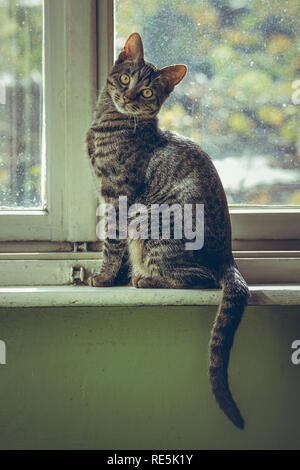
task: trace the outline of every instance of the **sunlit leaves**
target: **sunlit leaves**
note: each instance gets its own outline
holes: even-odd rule
[[[227,194],[231,202],[261,204],[288,203],[295,191],[295,179],[300,171],[300,138],[299,134],[300,108],[292,100],[292,84],[300,75],[300,0],[220,0],[216,1],[202,0],[117,0],[117,44],[119,48],[133,30],[140,32],[144,40],[146,58],[161,67],[178,62],[187,63],[189,70],[187,77],[176,89],[175,94],[166,103],[160,115],[161,125],[190,137],[203,145],[217,163],[222,159],[230,165],[235,161],[235,178],[226,178],[227,165],[220,166],[221,175],[226,183]],[[243,165],[241,155],[247,155],[247,166]],[[256,167],[259,161],[260,179]],[[233,185],[235,179],[239,180],[239,185]]]

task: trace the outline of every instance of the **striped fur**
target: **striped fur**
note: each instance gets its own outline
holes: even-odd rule
[[[98,191],[107,203],[113,204],[118,217],[119,196],[127,196],[128,204],[141,203],[149,209],[154,204],[178,204],[182,207],[186,204],[203,204],[205,208],[205,242],[202,250],[186,251],[185,246],[186,238],[161,240],[161,221],[158,225],[159,239],[127,240],[108,238],[104,241],[102,271],[88,280],[89,284],[95,287],[116,285],[127,282],[128,268],[132,285],[138,288],[213,288],[224,287],[223,301],[213,330],[210,348],[210,373],[212,388],[219,405],[236,426],[243,428],[243,421],[229,391],[227,372],[230,351],[234,335],[246,304],[248,292],[245,282],[235,266],[232,255],[230,218],[224,189],[215,168],[207,154],[194,142],[176,134],[159,129],[156,115],[176,84],[183,78],[186,70],[185,66],[172,66],[161,70],[144,61],[142,43],[138,35],[134,34],[129,39],[114,66],[99,99],[92,125],[87,134],[87,151]],[[150,98],[145,98],[142,94],[144,89],[151,89]],[[170,217],[172,235],[174,231],[174,216]],[[193,227],[196,220],[193,215]]]
[[[241,320],[248,298],[249,292],[246,283],[237,268],[233,265],[225,267],[221,280],[223,288],[223,299],[217,316],[214,325],[211,337],[210,348],[210,379],[213,392],[220,407],[232,422],[240,429],[244,429],[244,421],[232,397],[228,383],[228,367],[230,351],[233,343],[235,333]]]

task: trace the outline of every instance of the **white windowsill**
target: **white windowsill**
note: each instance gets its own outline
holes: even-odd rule
[[[220,304],[222,292],[218,290],[184,290],[162,289],[138,289],[131,287],[93,288],[82,286],[54,286],[52,287],[8,287],[0,288],[0,308],[45,307],[58,307],[81,306],[87,307],[120,306],[188,306],[197,305],[207,306]],[[251,296],[249,305],[300,305],[300,285],[278,285],[266,286],[250,286]]]

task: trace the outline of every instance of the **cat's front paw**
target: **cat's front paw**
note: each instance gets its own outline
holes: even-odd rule
[[[114,278],[109,277],[102,274],[98,274],[100,275],[95,275],[88,278],[88,285],[91,287],[110,287],[114,285]]]
[[[132,285],[137,288],[157,288],[162,287],[160,282],[156,279],[141,276],[137,276],[132,279]]]
[[[131,285],[136,288],[139,288],[140,286],[139,284],[142,279],[142,276],[141,275],[137,275],[137,276],[132,277],[131,281]]]

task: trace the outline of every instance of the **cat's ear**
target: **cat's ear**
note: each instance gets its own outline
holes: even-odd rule
[[[178,83],[180,83],[185,76],[187,72],[187,67],[184,65],[173,65],[164,68],[160,70],[160,76],[167,82],[168,86],[168,91],[171,92]]]
[[[138,33],[134,33],[130,35],[130,36],[126,42],[126,43],[119,56],[119,61],[125,60],[126,59],[130,59],[138,63],[144,60],[144,53],[142,40],[139,34]]]

